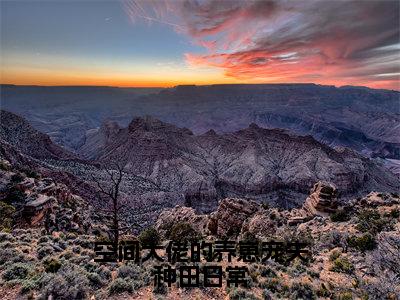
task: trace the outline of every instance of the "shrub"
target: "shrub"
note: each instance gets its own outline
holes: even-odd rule
[[[47,243],[51,241],[51,240],[50,236],[44,235],[45,236],[41,236],[38,240],[38,244]]]
[[[242,289],[234,288],[229,292],[229,299],[232,300],[240,300],[244,299],[249,300],[257,300],[258,298],[252,293]]]
[[[55,273],[60,269],[61,265],[61,264],[58,260],[54,258],[49,258],[51,259],[46,259],[43,264],[46,272]]]
[[[15,241],[15,239],[12,234],[8,233],[0,232],[0,242],[9,241]]]
[[[54,248],[46,244],[44,246],[40,247],[37,251],[37,256],[40,260],[47,256],[48,256],[54,253]]]
[[[10,179],[12,183],[19,183],[23,181],[24,180],[24,176],[22,174],[18,173],[14,174],[13,174]]]
[[[313,278],[320,278],[320,273],[313,270],[307,270],[307,274],[311,276]]]
[[[332,271],[337,272],[350,274],[354,271],[354,267],[349,260],[345,257],[337,257],[333,262],[333,266],[329,269]]]
[[[282,286],[281,282],[279,278],[269,278],[259,284],[260,287],[266,289],[267,289],[272,292],[278,292],[282,290]]]
[[[2,160],[0,160],[0,169],[6,171],[10,171],[11,167],[8,161]]]
[[[160,236],[157,230],[153,227],[149,227],[141,232],[138,238],[141,244],[141,245],[145,245],[153,247],[158,245],[160,242]]]
[[[242,236],[241,241],[244,242],[249,242],[258,243],[260,242],[256,236],[254,235],[256,234],[246,231]]]
[[[260,271],[260,275],[263,277],[277,277],[277,275],[276,273],[273,269],[266,267],[263,266]]]
[[[338,258],[340,257],[341,253],[339,251],[335,250],[331,252],[329,259],[330,261],[334,261]]]
[[[5,203],[1,201],[0,202],[0,215],[2,216],[0,220],[0,231],[7,231],[7,232],[11,231],[12,227],[13,220],[13,216],[15,212],[15,208],[11,205]]]
[[[19,189],[15,187],[12,187],[8,190],[6,198],[3,201],[9,204],[19,204],[24,203],[25,199],[25,193],[23,192]]]
[[[323,283],[322,283],[320,288],[318,290],[317,288],[316,295],[319,297],[325,298],[329,298],[330,299],[332,295],[332,294]]]
[[[27,168],[23,168],[25,169],[22,169],[22,172],[28,177],[37,179],[40,178],[40,174],[35,171],[35,170]]]
[[[77,254],[79,254],[81,251],[81,247],[79,246],[73,246],[71,249],[73,250],[71,251]]]
[[[89,261],[88,263],[84,265],[84,269],[89,272],[95,272],[99,265],[99,264],[93,261]]]
[[[88,256],[77,255],[70,259],[70,263],[73,263],[78,265],[83,266],[87,265],[91,260],[92,259]]]
[[[31,270],[31,268],[28,264],[24,263],[16,263],[7,268],[3,274],[3,278],[6,282],[7,281],[18,279],[24,279],[27,277]]]
[[[372,250],[375,248],[376,244],[375,238],[369,233],[367,233],[359,237],[353,236],[348,238],[348,244],[350,247],[355,248],[363,252],[364,252],[368,250]]]
[[[111,279],[112,274],[111,272],[106,266],[102,265],[100,266],[96,269],[96,273],[100,275],[100,276],[103,280],[107,280]]]
[[[41,292],[44,297],[48,299],[51,294],[54,299],[68,300],[71,299],[83,299],[87,298],[89,282],[85,275],[83,270],[77,266],[71,265],[66,265],[61,267],[59,271],[55,274],[48,274],[42,278],[41,283],[42,288]]]
[[[326,234],[325,233],[319,241],[319,245],[320,249],[332,249],[338,247],[340,247],[345,248],[347,244],[346,239],[347,241],[347,233],[344,233],[336,230],[332,230]]]
[[[258,278],[260,275],[259,266],[254,264],[251,264],[248,268],[248,272],[252,283],[254,282],[258,282]]]
[[[341,222],[348,221],[350,219],[350,215],[348,214],[346,210],[342,209],[340,209],[338,210],[330,216],[331,221],[336,222]]]
[[[291,297],[293,299],[316,299],[316,297],[315,293],[310,285],[306,284],[299,283],[295,283],[290,287]]]
[[[344,292],[340,293],[337,297],[338,300],[352,300],[353,298],[352,293],[350,292]]]
[[[267,289],[264,289],[262,293],[263,300],[272,300],[272,297],[270,293]]]
[[[24,294],[25,294],[31,291],[36,290],[40,288],[40,280],[42,279],[43,273],[37,273],[32,276],[30,276],[24,280],[22,282],[21,289],[21,293]],[[27,297],[29,300],[29,296],[28,294]],[[30,298],[30,299],[34,299],[34,297]]]
[[[164,294],[164,295],[168,293],[168,289],[166,284],[163,282],[159,283],[161,284],[155,286],[153,290],[153,293],[158,294]]]
[[[67,240],[74,240],[78,237],[77,236],[75,233],[69,232],[68,232],[65,237]]]
[[[140,271],[138,267],[133,265],[131,266],[125,265],[118,268],[117,278],[125,278],[138,279],[140,276]]]
[[[392,209],[389,214],[390,217],[393,218],[399,218],[400,216],[400,210],[398,209]]]
[[[96,273],[87,273],[87,278],[89,279],[90,283],[93,287],[97,287],[98,288],[104,285],[103,281],[100,275]]]
[[[268,210],[270,207],[268,203],[267,202],[263,202],[261,205],[261,206],[263,209]]]
[[[89,249],[93,249],[94,245],[93,243],[94,241],[90,236],[86,235],[82,235],[77,238],[75,242],[76,245],[80,245],[82,248]]]
[[[3,265],[7,263],[8,262],[22,262],[24,259],[24,255],[17,250],[12,248],[5,249],[7,248],[0,248],[0,265]]]
[[[172,227],[167,237],[172,240],[176,242],[183,242],[181,243],[188,242],[194,242],[199,240],[200,238],[199,234],[198,234],[190,224],[185,222],[181,222],[174,225]]]
[[[384,230],[387,230],[392,228],[391,220],[387,218],[382,218],[379,213],[375,210],[371,209],[366,209],[362,211],[361,211],[358,216],[358,220],[357,229],[361,231],[362,232],[369,232],[374,235]]]
[[[133,287],[132,284],[121,278],[116,278],[111,284],[109,288],[109,293],[112,294],[117,294],[125,292],[131,292],[133,291]]]
[[[39,282],[36,280],[26,279],[28,280],[24,280],[21,287],[21,293],[24,294],[28,293],[30,291],[38,289],[39,285]]]
[[[74,255],[72,251],[68,250],[65,251],[60,254],[60,258],[62,258],[66,260],[69,260],[74,257]]]
[[[31,244],[32,240],[32,238],[31,234],[27,233],[29,234],[24,234],[19,237],[19,240],[23,242],[25,242]]]
[[[154,275],[153,270],[149,269],[145,269],[142,274],[141,276],[140,283],[147,286],[153,283],[154,281]],[[200,279],[201,280],[202,280],[201,276]]]

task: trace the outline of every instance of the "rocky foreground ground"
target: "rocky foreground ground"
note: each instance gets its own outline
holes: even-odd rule
[[[143,243],[158,243],[166,246],[170,240],[183,242],[196,240],[211,241],[221,240],[246,241],[272,241],[290,242],[297,240],[307,243],[309,252],[305,261],[298,258],[289,263],[279,262],[272,259],[262,262],[247,263],[247,286],[227,287],[224,281],[223,288],[183,288],[177,283],[169,287],[164,284],[155,289],[153,271],[159,261],[149,260],[143,263],[126,262],[102,264],[95,262],[94,242],[105,238],[107,229],[98,218],[95,211],[79,197],[71,193],[66,186],[28,171],[16,171],[5,161],[1,161],[1,188],[2,192],[0,238],[0,293],[3,299],[400,299],[400,199],[398,194],[372,192],[367,196],[352,200],[344,206],[337,204],[335,187],[328,183],[320,182],[316,184],[302,207],[290,210],[271,208],[267,205],[241,199],[227,198],[220,201],[217,209],[210,214],[198,214],[193,208],[180,206],[162,212],[153,227],[146,228],[137,236],[124,236],[123,239],[138,240]],[[243,266],[244,262],[237,262],[235,258],[230,266]],[[226,268],[229,264],[225,261],[219,264]],[[209,264],[202,258],[200,266]],[[177,262],[174,267],[186,264]],[[160,255],[166,255],[161,249]]]

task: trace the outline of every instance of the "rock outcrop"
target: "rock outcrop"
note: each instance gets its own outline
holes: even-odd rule
[[[333,213],[337,210],[338,206],[337,196],[338,192],[336,187],[331,183],[319,181],[320,182],[315,183],[313,187],[310,191],[310,195],[306,199],[304,203],[301,208],[297,209],[293,209],[288,215],[288,225],[293,226],[306,222],[312,219],[316,216],[326,217]]]
[[[399,178],[375,162],[347,149],[334,149],[316,141],[310,136],[297,136],[283,130],[262,128],[253,123],[246,129],[227,134],[208,133],[201,135],[194,135],[190,130],[166,123],[150,117],[136,118],[125,128],[120,128],[114,123],[109,123],[103,127],[104,135],[99,139],[101,146],[96,144],[95,162],[67,159],[68,155],[56,151],[57,147],[44,135],[29,127],[24,120],[7,112],[11,125],[1,122],[0,154],[7,159],[24,162],[31,153],[34,159],[29,160],[53,172],[50,176],[54,178],[59,173],[68,173],[63,176],[62,182],[73,181],[68,187],[76,194],[95,198],[90,187],[90,178],[94,175],[105,181],[107,176],[97,167],[102,164],[110,167],[115,160],[125,165],[126,176],[120,189],[138,204],[155,203],[161,208],[183,205],[192,207],[198,211],[207,213],[216,209],[219,200],[226,198],[242,198],[265,202],[285,209],[299,207],[307,196],[309,188],[318,180],[330,182],[341,191],[341,201],[375,190],[393,192],[398,191],[400,184]],[[321,199],[321,204],[311,203],[310,208],[314,205],[324,206]],[[12,130],[16,130],[17,134],[11,134]],[[82,189],[83,183],[89,187]],[[20,127],[27,130],[21,132]],[[77,181],[81,185],[77,188]]]
[[[400,185],[399,180],[391,173],[372,161],[361,156],[351,150],[331,148],[314,140],[311,136],[297,136],[283,130],[262,128],[253,123],[245,129],[236,132],[223,134],[210,133],[195,135],[188,130],[149,117],[134,119],[128,127],[117,130],[114,135],[109,135],[101,151],[97,152],[96,160],[106,164],[111,161],[120,161],[126,164],[126,171],[154,183],[160,190],[176,193],[177,204],[193,207],[200,212],[210,212],[216,208],[219,200],[231,197],[235,197],[266,201],[275,206],[286,208],[298,207],[307,195],[310,187],[319,180],[331,182],[339,189],[345,197],[373,188],[384,191],[395,191]]]
[[[178,206],[174,208],[165,210],[160,214],[155,224],[156,229],[160,231],[161,234],[165,235],[175,224],[182,223],[188,223],[195,231],[204,235],[214,235],[223,238],[227,238],[238,235],[242,229],[243,223],[258,211],[260,207],[258,203],[241,199],[226,198],[220,201],[219,204],[218,209],[209,215],[199,214],[193,208]],[[248,226],[252,227],[258,225],[253,225],[254,221]]]
[[[48,232],[57,231],[72,231],[80,233],[86,233],[90,230],[95,227],[90,216],[92,209],[90,205],[80,197],[72,192],[65,184],[54,181],[52,178],[44,177],[37,173],[33,175],[28,175],[21,172],[12,164],[8,161],[3,159],[1,162],[0,175],[1,180],[0,189],[0,201],[12,206],[17,207],[19,211],[14,217],[14,223],[21,227],[39,227],[44,226]]]
[[[280,213],[277,209],[269,209],[265,210],[264,209],[256,211],[256,213],[244,221],[241,230],[241,235],[245,238],[247,234],[251,237],[262,238],[269,238],[272,236],[274,236],[278,228],[286,225],[286,219],[284,215]]]
[[[243,224],[245,220],[256,213],[260,206],[258,203],[252,201],[248,201],[240,199],[232,199],[228,198],[220,201],[217,211],[210,214],[208,226],[210,233],[219,237],[226,238],[238,235],[240,232]]]
[[[205,215],[198,215],[194,209],[187,207],[177,206],[171,209],[165,210],[160,214],[155,224],[155,228],[162,234],[165,236],[168,231],[176,224],[181,223],[188,223],[198,232],[204,233],[206,231],[208,222],[208,217]]]
[[[312,216],[318,215],[323,216],[327,216],[332,213],[336,211],[338,207],[337,196],[337,191],[336,187],[332,184],[325,182],[317,182],[311,190],[310,196],[306,200],[303,206],[304,211],[309,215]]]

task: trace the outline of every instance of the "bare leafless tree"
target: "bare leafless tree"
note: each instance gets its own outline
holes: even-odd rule
[[[126,204],[123,200],[121,196],[121,186],[124,175],[124,171],[125,165],[117,162],[113,162],[108,165],[110,166],[103,168],[108,176],[108,182],[103,182],[99,179],[92,175],[92,181],[95,183],[100,194],[99,196],[100,200],[99,202],[100,210],[111,220],[111,224],[109,224],[110,229],[112,233],[112,239],[113,243],[117,246],[121,233],[121,213]]]
[[[158,186],[152,181],[134,173],[130,170],[126,170],[126,164],[123,159],[116,159],[116,158],[104,164],[91,175],[91,180],[94,184],[97,191],[97,201],[93,202],[98,215],[104,217],[110,230],[110,240],[117,245],[120,237],[128,233],[135,233],[144,228],[149,217],[158,209],[154,204],[152,207],[140,200],[141,185],[150,186],[157,191],[167,191]],[[134,181],[134,186],[130,185]]]

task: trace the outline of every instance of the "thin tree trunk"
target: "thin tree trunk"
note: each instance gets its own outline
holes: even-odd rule
[[[118,247],[119,237],[119,229],[118,212],[117,207],[118,203],[117,199],[114,199],[113,202],[113,213],[114,237],[114,243],[116,248]]]

